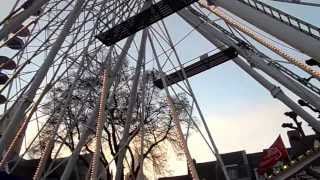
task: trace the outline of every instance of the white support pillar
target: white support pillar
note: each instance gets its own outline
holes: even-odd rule
[[[210,41],[214,40],[217,41],[223,42],[224,45],[236,47],[238,51],[240,47],[239,54],[244,57],[257,68],[260,69],[275,80],[287,88],[295,94],[308,102],[318,109],[320,109],[320,97],[311,92],[297,82],[288,77],[280,72],[280,71],[273,67],[268,65],[263,58],[252,52],[243,48],[238,46],[236,42],[212,26],[201,21],[200,18],[194,15],[188,10],[183,10],[178,13],[185,21],[198,30],[199,34],[200,33]]]
[[[253,53],[250,54],[250,51],[247,51],[238,46],[235,42],[226,35],[216,29],[208,24],[202,23],[199,19],[199,17],[195,16],[187,10],[179,11],[179,15],[187,22],[192,26],[196,28],[199,33],[203,35],[206,39],[218,47],[228,46],[232,46],[237,49],[239,54],[246,58],[248,61],[254,65],[258,65],[270,75],[277,80],[277,77],[280,77],[280,79],[287,78],[287,81],[291,81],[292,90],[298,92],[301,90],[308,92],[302,85],[300,90],[296,89],[296,84],[291,79],[284,76],[281,72],[271,71],[272,67],[270,67],[265,63],[263,59],[257,60],[258,57]],[[287,106],[294,111],[307,122],[311,125],[310,126],[317,130],[320,129],[320,122],[318,121],[308,113],[296,103],[286,96],[282,90],[271,83],[265,78],[256,71],[250,67],[247,63],[244,62],[238,57],[234,59],[235,63],[245,71],[252,77],[268,90],[270,91],[273,97],[278,99]],[[309,97],[313,100],[319,99],[316,95],[315,97]],[[299,93],[297,94],[304,95]],[[282,80],[279,81],[282,82]]]
[[[254,8],[239,0],[215,0],[215,5],[223,8],[262,30],[287,43],[293,47],[310,56],[320,62],[320,40],[315,38],[288,24],[262,12]],[[319,28],[317,33],[319,36]],[[303,27],[307,29],[309,27]]]

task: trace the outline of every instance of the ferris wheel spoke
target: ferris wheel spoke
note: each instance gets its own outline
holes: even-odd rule
[[[44,89],[42,93],[35,104],[33,106],[33,110],[31,110],[31,113],[29,113],[28,117],[25,121],[23,126],[27,126],[27,125],[30,120],[30,119],[37,108],[39,108],[42,106],[38,106],[42,99],[50,89],[50,86],[52,86],[56,83],[51,83],[47,85],[45,89]],[[11,147],[17,146],[16,145],[16,141],[15,139],[11,145]],[[24,131],[20,130],[17,136],[20,137]],[[11,153],[10,151],[10,147],[9,150],[6,152],[10,154]],[[54,78],[53,76],[52,81]],[[35,139],[37,137],[36,135]],[[6,161],[6,159],[3,160]]]
[[[20,79],[20,74],[19,76],[20,72],[24,69],[22,68],[16,72],[13,76],[13,78],[15,77],[19,77]],[[64,51],[65,54],[60,55],[60,57],[65,57],[68,51],[73,47],[71,45],[69,49],[69,50],[68,49],[65,53]],[[29,60],[27,61],[26,61],[25,65],[30,64]],[[2,88],[1,92],[2,91],[6,88],[7,84]],[[58,66],[61,67],[61,63],[63,63],[63,62],[62,60]],[[14,79],[9,79],[10,80],[6,83],[9,83]]]
[[[22,71],[24,67],[30,63],[30,60],[31,58],[25,62],[22,66],[22,67],[19,68],[19,71],[18,69],[10,80],[9,78],[9,80],[4,86],[3,88],[2,86],[1,92],[8,86],[11,81],[12,83],[12,81],[20,72],[21,71]],[[34,58],[37,54],[36,53],[39,52],[39,51],[44,44],[40,46],[38,50],[36,50],[36,51],[34,55],[33,56]],[[19,55],[19,52],[15,54],[13,58]],[[20,62],[20,59],[22,57],[24,56],[20,56],[20,58],[19,57],[18,62]],[[9,93],[10,91],[11,87],[10,89],[9,87]],[[36,36],[33,38],[34,39]],[[40,34],[39,32],[38,34]]]
[[[52,63],[56,55],[56,52],[58,52],[59,48],[62,44],[67,34],[68,30],[70,30],[72,25],[81,11],[80,10],[83,4],[84,4],[84,0],[80,0],[77,4],[76,8],[73,11],[68,18],[68,19],[61,33],[60,38],[56,41],[44,63],[41,70],[37,72],[37,74],[34,80],[31,84],[25,95],[25,99],[21,102],[17,104],[16,110],[16,114],[14,114],[11,118],[10,116],[11,121],[9,126],[12,128],[9,128],[11,132],[8,131],[4,133],[3,137],[2,135],[0,146],[1,152],[3,152],[4,147],[8,142],[8,135],[10,138],[14,134],[16,129],[17,129],[18,122],[21,121],[22,115],[27,108],[28,108],[30,104],[30,99],[28,103],[27,98],[33,99],[34,98],[36,89],[39,87],[42,81],[45,76],[47,71]]]
[[[39,166],[41,171],[41,164]],[[50,146],[47,146],[50,147]],[[37,175],[37,172],[36,175]],[[51,143],[52,144],[52,143]],[[50,145],[50,144],[49,145]],[[42,165],[43,166],[43,165]]]
[[[164,22],[162,20],[161,22],[164,29],[165,35],[165,37],[168,39],[169,45],[173,50],[175,57],[183,76],[183,79],[185,79],[185,89],[190,93],[187,93],[193,101],[195,104],[197,111],[198,112],[203,125],[204,125],[206,132],[209,138],[211,144],[213,148],[216,153],[215,155],[224,175],[225,179],[229,179],[229,176],[227,172],[221,157],[219,153],[218,149],[214,141],[208,126],[201,109],[195,96],[189,81],[186,74],[184,67],[176,49],[175,50],[174,44],[169,33],[167,28]]]
[[[75,41],[74,40],[73,44],[79,43],[85,36],[84,35],[81,39],[80,38],[78,42]],[[40,53],[38,50],[42,47],[38,47],[40,48],[36,51],[38,52],[36,55],[36,53],[32,56],[34,57],[38,55],[39,54],[41,54],[41,50]],[[70,45],[69,47],[69,51],[73,46],[75,45]],[[29,60],[25,63],[28,64],[30,60]],[[75,40],[77,38],[73,39]],[[62,53],[67,53],[65,52],[64,52]],[[58,57],[58,59],[59,59],[59,58]],[[4,89],[4,88],[3,87],[3,89]]]
[[[160,150],[166,138],[182,151],[193,179],[199,179],[198,172],[192,159],[196,156],[190,140],[194,130],[207,146],[225,178],[229,178],[219,150],[214,141],[194,89],[191,83],[190,77],[231,60],[285,105],[294,111],[313,128],[320,132],[320,126],[314,117],[293,101],[291,96],[286,95],[286,91],[291,91],[316,109],[320,107],[319,89],[316,83],[301,81],[306,74],[300,75],[300,68],[312,75],[308,80],[317,76],[318,72],[302,63],[299,59],[283,52],[290,50],[302,56],[313,53],[302,51],[309,47],[290,46],[294,40],[284,41],[277,28],[273,29],[262,27],[260,19],[269,14],[252,2],[260,4],[260,0],[231,0],[240,6],[230,7],[230,2],[218,0],[216,4],[222,6],[215,9],[204,4],[200,5],[193,0],[181,0],[174,2],[167,0],[35,0],[26,4],[27,0],[17,0],[11,12],[0,24],[0,46],[6,56],[16,64],[16,68],[0,72],[9,78],[0,86],[0,94],[6,98],[2,109],[0,151],[3,155],[0,164],[0,170],[9,165],[10,172],[14,172],[26,158],[40,159],[33,180],[50,178],[58,169],[62,180],[70,179],[76,171],[77,161],[82,158],[88,165],[87,179],[97,179],[115,174],[117,180],[123,178],[124,172],[143,179],[144,169],[151,165],[156,166],[158,162],[153,156]],[[281,15],[268,18],[275,22],[282,18],[281,24],[298,19],[293,16],[283,16],[285,13],[267,4],[262,5]],[[215,47],[203,53],[204,49],[196,46],[196,39],[199,34]],[[307,24],[307,33],[291,24],[286,24],[290,30],[300,31],[299,39],[314,33],[314,26]],[[272,59],[259,44],[266,46],[280,56],[279,59]],[[245,16],[244,9],[258,13],[254,20]],[[21,41],[21,48],[9,47],[13,40]],[[163,19],[176,12],[179,17],[171,17],[173,21]],[[178,33],[170,30],[177,27],[184,28]],[[89,154],[93,155],[91,159],[82,157]],[[260,27],[252,29],[250,23]],[[239,18],[246,18],[249,22],[239,20]],[[306,24],[302,20],[296,26]],[[194,45],[189,51],[191,41]],[[240,8],[239,12],[234,12],[236,8]],[[104,172],[98,166],[103,165]],[[106,40],[100,37],[105,34]],[[181,25],[181,18],[185,24]]]

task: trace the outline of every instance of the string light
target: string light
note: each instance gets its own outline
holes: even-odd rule
[[[283,165],[282,169],[284,170],[288,169],[289,166],[287,165]]]
[[[97,178],[98,165],[98,160],[101,147],[101,141],[103,125],[104,113],[107,93],[106,91],[108,82],[107,81],[107,71],[105,70],[102,79],[103,77],[103,84],[101,88],[100,102],[99,106],[99,110],[97,118],[96,130],[96,134],[94,140],[95,151],[94,151],[91,164],[91,180],[96,180]]]
[[[29,121],[27,118],[23,123],[19,130],[18,130],[17,134],[14,138],[9,147],[7,151],[3,157],[0,163],[0,169],[2,169],[8,160],[9,160],[10,156],[15,149],[15,148],[18,144],[19,140],[21,140],[21,137],[22,139],[24,133],[27,128]]]
[[[299,60],[291,56],[269,42],[268,42],[260,36],[255,32],[243,25],[229,17],[222,11],[217,7],[212,5],[209,6],[206,1],[202,0],[198,2],[200,3],[200,5],[215,14],[229,24],[233,26],[242,32],[246,34],[254,39],[280,56],[287,60],[291,63],[302,69],[306,72],[310,74],[314,77],[320,79],[320,72],[315,70],[303,63]]]
[[[311,150],[307,150],[306,153],[306,155],[310,155],[314,152]]]
[[[304,155],[300,155],[299,157],[298,155],[298,160],[300,160],[304,159],[305,156]]]
[[[296,164],[296,161],[295,160],[291,160],[290,163],[292,165]]]

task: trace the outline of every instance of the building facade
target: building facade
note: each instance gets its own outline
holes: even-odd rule
[[[221,154],[224,163],[229,176],[231,180],[263,180],[268,178],[257,175],[257,171],[260,160],[263,154],[262,152],[252,153],[246,153],[246,151],[237,151],[235,152]],[[302,137],[298,131],[289,131],[287,133],[291,147],[287,149],[291,160],[303,158],[300,156],[304,154],[309,151],[308,150],[313,148],[318,142],[319,136],[315,135],[306,136]],[[224,176],[216,161],[211,161],[213,162],[195,163],[195,164],[200,180],[225,180]],[[320,180],[320,159],[318,158],[310,163],[300,170],[292,175],[289,179],[314,180]],[[190,172],[187,175],[170,177],[159,178],[159,180],[191,180]],[[269,174],[274,173],[276,168],[270,170]],[[278,163],[275,167],[280,167],[284,164]]]

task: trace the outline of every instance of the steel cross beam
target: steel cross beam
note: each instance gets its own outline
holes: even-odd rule
[[[187,161],[187,165],[193,180],[199,180],[199,176],[196,169],[194,162],[193,163],[192,158],[189,150],[188,147],[186,139],[185,139],[181,128],[180,121],[178,117],[175,105],[174,105],[172,97],[168,89],[168,87],[164,78],[164,74],[161,67],[159,60],[159,59],[156,54],[155,46],[149,33],[149,39],[152,50],[158,69],[160,72],[161,79],[164,85],[164,89],[166,93],[168,101],[168,103],[172,112],[171,113],[176,126],[176,129],[178,134],[178,138],[180,141],[181,146],[183,150]],[[225,179],[229,180],[228,177]]]
[[[235,48],[231,47],[220,52],[210,56],[203,59],[200,58],[200,61],[197,62],[184,68],[186,73],[186,75],[188,78],[217,66],[231,59],[235,58],[238,54]],[[165,81],[166,79],[167,86],[177,83],[183,80],[184,80],[182,72],[182,70],[179,70],[175,72],[165,76]],[[164,87],[161,78],[154,81],[154,85],[161,89],[165,88]]]
[[[148,8],[144,10],[136,15],[117,25],[107,31],[97,35],[97,38],[103,43],[108,46],[109,46],[139,31],[140,30],[144,29],[154,23],[172,14],[197,1],[197,0],[164,0],[152,5]]]

